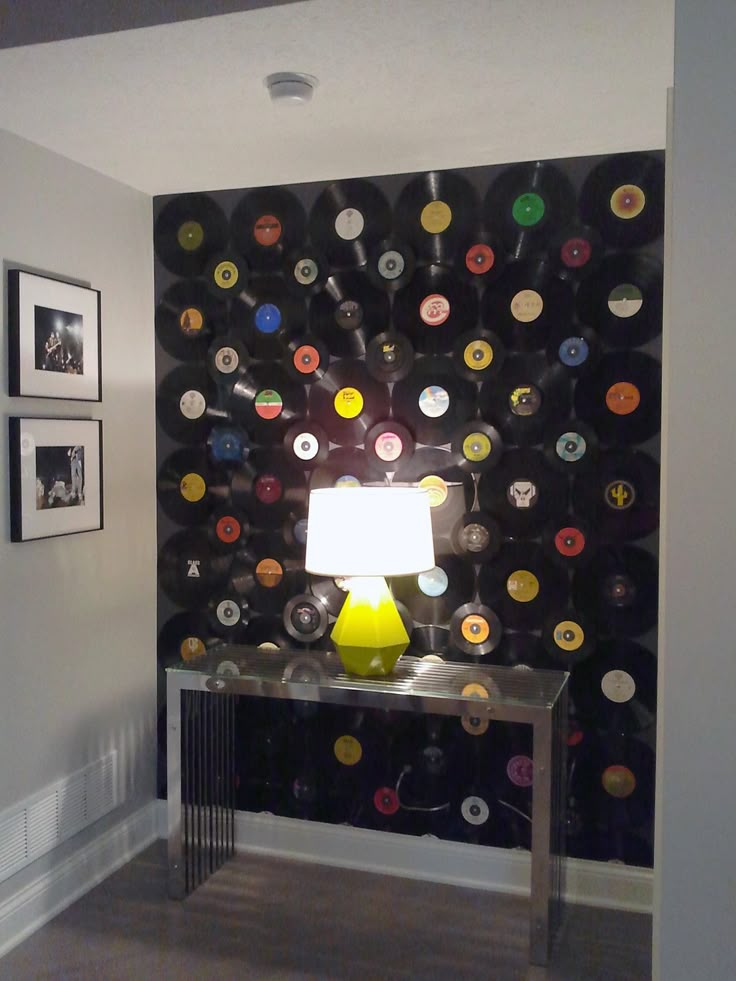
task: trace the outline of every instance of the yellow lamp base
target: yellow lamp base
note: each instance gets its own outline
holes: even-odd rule
[[[381,676],[390,674],[409,643],[409,637],[384,577],[355,577],[350,580],[350,591],[331,633],[331,637],[344,666],[349,673],[365,676]]]

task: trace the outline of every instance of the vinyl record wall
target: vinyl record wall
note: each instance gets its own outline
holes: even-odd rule
[[[431,490],[437,566],[431,573],[392,583],[412,635],[412,654],[473,663],[572,670],[568,817],[569,851],[576,856],[651,865],[654,756],[649,745],[656,704],[658,457],[664,172],[661,153],[641,153],[158,198],[155,203],[159,544],[159,677],[167,663],[196,656],[222,640],[283,647],[329,647],[329,630],[344,597],[340,582],[308,577],[303,566],[309,488],[372,482],[419,482]],[[522,727],[464,728],[460,721],[352,712],[336,707],[243,700],[240,713],[239,807],[313,819],[528,848],[531,789],[531,735]]]

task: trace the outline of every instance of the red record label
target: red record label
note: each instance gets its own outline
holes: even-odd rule
[[[219,519],[216,525],[216,534],[218,539],[224,543],[231,544],[239,539],[241,532],[241,526],[239,521],[233,516],[228,515]]]
[[[311,374],[319,367],[320,361],[320,356],[318,350],[314,347],[310,345],[300,345],[293,354],[293,363],[297,371],[303,374]]]
[[[490,271],[495,262],[495,255],[493,249],[486,244],[479,243],[470,247],[466,253],[465,260],[466,268],[473,274],[480,275]]]
[[[584,534],[578,529],[573,527],[563,527],[557,533],[554,540],[556,549],[562,556],[572,557],[580,555],[584,550],[586,542]]]
[[[373,800],[376,810],[385,815],[393,815],[399,810],[400,804],[398,796],[395,789],[387,787],[381,787],[374,792]]]
[[[254,483],[254,492],[256,497],[261,503],[268,504],[274,503],[281,498],[283,490],[282,482],[275,475],[269,474],[265,474],[258,477]]]
[[[421,319],[427,326],[439,326],[448,320],[450,313],[450,304],[446,297],[440,294],[435,293],[427,296],[421,301],[419,309]]]
[[[506,771],[510,781],[519,787],[528,787],[533,785],[533,762],[531,758],[525,755],[515,755],[508,760]]]
[[[282,226],[280,221],[276,216],[266,214],[259,217],[254,225],[253,234],[257,243],[266,247],[276,244],[280,239],[282,232]]]
[[[590,260],[592,252],[592,248],[590,243],[587,239],[580,237],[572,237],[563,243],[560,250],[560,257],[563,264],[569,268],[579,268],[587,264]]]

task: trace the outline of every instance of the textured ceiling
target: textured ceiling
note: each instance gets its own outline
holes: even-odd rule
[[[358,0],[310,0],[304,2],[161,26],[0,51],[0,126],[149,193],[311,180],[664,146],[667,87],[672,84],[673,0]],[[289,69],[316,74],[321,81],[311,105],[298,107],[271,105],[262,79],[270,72]]]

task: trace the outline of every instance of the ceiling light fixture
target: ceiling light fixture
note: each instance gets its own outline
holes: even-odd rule
[[[263,82],[268,89],[272,101],[287,104],[303,104],[310,101],[314,90],[318,84],[318,79],[314,76],[297,72],[279,72],[268,75]]]

